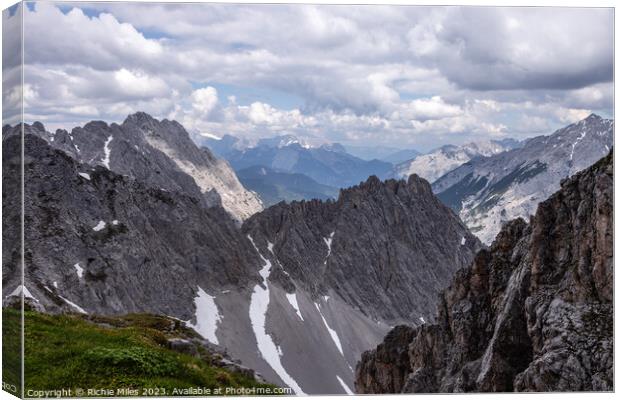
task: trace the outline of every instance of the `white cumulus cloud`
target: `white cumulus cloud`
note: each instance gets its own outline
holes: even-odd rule
[[[378,143],[404,143],[424,147],[469,141],[486,135],[526,137],[542,129],[551,130],[595,111],[609,116],[613,109],[613,9],[605,8],[426,7],[216,4],[88,3],[73,3],[35,2],[25,9],[27,117],[42,120],[49,126],[69,128],[95,118],[121,122],[128,113],[143,110],[161,118],[176,118],[190,129],[220,135],[229,133],[250,138],[288,132],[351,142]],[[18,69],[3,70],[4,101],[16,111],[20,101]],[[18,26],[17,20],[4,13],[4,26]],[[6,50],[15,47],[11,41],[6,41]]]

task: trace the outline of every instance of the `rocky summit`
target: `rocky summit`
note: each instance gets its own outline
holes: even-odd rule
[[[51,146],[62,150],[76,160],[93,166],[99,165],[118,173],[130,176],[151,186],[172,191],[180,191],[204,201],[206,205],[221,205],[239,223],[262,209],[262,205],[256,194],[244,188],[227,162],[217,158],[206,148],[199,148],[191,139],[187,131],[176,121],[165,120],[160,121],[143,112],[139,112],[128,116],[122,124],[108,124],[102,121],[93,121],[69,131],[59,129],[54,132],[47,132],[41,123],[35,123],[27,127],[28,132],[44,138]]]
[[[450,145],[443,146],[426,154],[418,155],[412,159],[407,160],[400,163],[395,166],[391,173],[392,176],[401,178],[406,177],[414,173],[426,179],[432,183],[448,172],[477,157],[489,157],[511,149],[519,147],[520,143],[510,139],[504,140],[491,140],[468,143],[460,146]]]
[[[377,348],[364,354],[356,369],[356,389],[358,393],[400,393],[542,391],[612,391],[613,386],[613,162],[611,153],[590,168],[561,182],[561,189],[540,205],[528,224],[522,219],[517,219],[505,225],[489,249],[480,251],[471,266],[457,272],[450,287],[441,294],[436,323],[416,328],[401,326],[394,328]]]

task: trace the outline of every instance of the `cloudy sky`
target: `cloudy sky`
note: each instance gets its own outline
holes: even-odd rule
[[[290,133],[351,144],[371,144],[410,147],[425,150],[446,143],[462,143],[483,138],[524,137],[546,133],[595,112],[610,117],[613,110],[613,13],[611,9],[360,6],[244,5],[89,3],[61,3],[39,2],[28,4],[25,10],[25,80],[24,95],[27,121],[40,120],[49,128],[70,128],[94,119],[121,122],[128,113],[143,110],[157,117],[179,120],[191,131],[220,136],[230,134],[254,138]],[[7,88],[3,93],[5,104],[16,98]],[[7,12],[3,18],[8,27],[15,23]]]

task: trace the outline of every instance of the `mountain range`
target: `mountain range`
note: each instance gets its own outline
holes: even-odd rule
[[[288,201],[296,199],[335,198],[333,191],[358,184],[369,176],[374,175],[382,179],[389,177],[404,179],[414,173],[432,182],[442,175],[477,157],[488,156],[518,147],[520,143],[512,139],[474,142],[459,146],[447,145],[425,154],[412,149],[403,149],[381,146],[344,146],[338,143],[327,143],[317,144],[316,140],[292,135],[284,135],[256,140],[252,140],[225,135],[221,138],[207,137],[193,137],[199,144],[210,148],[215,154],[228,160],[239,176],[246,178],[247,187],[258,194],[262,201],[269,205],[282,201]],[[308,182],[310,190],[300,191],[298,185],[301,179]],[[272,172],[259,174],[263,169]]]
[[[395,164],[409,160],[414,158],[422,153],[414,149],[406,149],[395,147],[377,145],[373,146],[351,145],[344,145],[337,143],[321,141],[316,138],[299,136],[288,134],[256,140],[229,135],[225,135],[220,138],[212,136],[194,135],[192,137],[198,145],[210,148],[217,156],[227,159],[230,154],[237,151],[242,151],[250,148],[262,146],[277,147],[285,147],[291,144],[298,144],[306,149],[322,147],[327,148],[333,145],[333,149],[341,152],[345,152],[355,157],[366,161],[377,160]]]
[[[325,185],[320,184],[311,178],[303,174],[295,173],[287,173],[275,171],[268,167],[260,166],[254,166],[236,171],[238,178],[244,187],[258,194],[263,204],[268,207],[282,201],[290,202],[295,200],[314,199],[324,200],[337,198],[339,189]]]
[[[383,146],[379,145],[370,146],[354,145],[346,145],[345,148],[348,153],[365,160],[371,160],[376,159],[394,164],[397,164],[414,158],[423,153],[414,149]]]
[[[393,325],[407,321],[419,324],[430,319],[437,304],[436,292],[448,283],[455,270],[469,264],[481,245],[456,215],[433,195],[429,183],[413,175],[406,181],[382,181],[374,177],[339,193],[337,200],[280,203],[241,221],[230,211],[242,209],[250,192],[243,188],[232,195],[234,186],[204,191],[201,181],[221,173],[238,182],[225,163],[196,146],[179,124],[139,113],[129,116],[122,125],[93,122],[70,131],[47,132],[41,123],[24,126],[23,144],[20,126],[3,128],[3,178],[5,210],[3,221],[3,281],[5,292],[3,305],[8,306],[23,294],[28,308],[48,313],[80,313],[114,315],[141,312],[173,316],[274,384],[291,387],[297,394],[350,393],[353,386],[353,369],[362,352],[378,344]],[[24,145],[25,275],[21,281],[20,207],[13,204],[21,190],[19,153]],[[228,190],[230,198],[213,194]]]
[[[591,387],[576,379],[581,388],[608,389],[608,334],[611,264],[611,156],[561,184],[562,190],[540,206],[530,225],[521,220],[507,224],[488,250],[457,215],[461,184],[467,167],[477,172],[497,157],[493,172],[506,174],[501,178],[489,177],[480,188],[515,188],[554,170],[543,182],[548,185],[588,163],[613,137],[613,122],[593,115],[548,137],[532,138],[521,147],[488,157],[477,156],[431,184],[414,173],[405,179],[387,179],[371,176],[338,191],[293,170],[305,165],[327,170],[340,182],[387,163],[365,161],[347,154],[343,147],[333,143],[316,148],[287,137],[264,141],[257,147],[233,151],[232,160],[270,160],[272,166],[248,165],[238,177],[228,162],[217,158],[209,149],[198,147],[180,124],[136,112],[119,125],[95,121],[69,131],[48,132],[41,123],[3,128],[3,265],[4,307],[24,296],[28,307],[39,312],[121,316],[133,312],[171,316],[275,385],[290,387],[297,394],[327,394],[360,392],[543,389],[564,388],[558,383],[541,382],[535,368],[553,372],[558,364],[578,368],[571,355],[584,359],[583,376],[593,378]],[[24,154],[24,281],[21,274],[21,150]],[[271,198],[245,188],[257,178],[261,193],[274,193]],[[321,196],[325,199],[276,201],[283,197]],[[553,338],[557,331],[569,335],[559,348]],[[603,346],[583,345],[598,335]],[[567,321],[574,321],[576,329],[560,331]],[[602,354],[599,358],[583,358],[587,350]],[[266,186],[262,176],[269,176],[273,186]],[[542,326],[546,334],[531,333]],[[581,332],[577,327],[594,321]],[[544,357],[551,353],[558,363]]]
[[[364,160],[347,153],[345,148],[341,145],[336,143],[323,144],[319,146],[312,146],[302,139],[289,135],[285,135],[272,138],[262,139],[250,147],[240,139],[226,136],[219,140],[208,139],[202,142],[214,149],[215,153],[226,159],[236,171],[254,167],[266,167],[280,173],[297,174],[303,174],[322,185],[339,188],[344,188],[356,185],[365,180],[372,175],[383,177],[387,176],[392,167],[390,163],[378,160]]]
[[[382,161],[388,162],[394,164],[394,165],[402,163],[409,160],[412,160],[419,156],[424,154],[414,149],[406,149],[404,150],[399,150],[389,154],[381,158]]]
[[[446,173],[477,157],[486,157],[498,154],[514,148],[519,147],[520,143],[512,139],[506,139],[502,140],[493,140],[474,142],[459,146],[453,145],[445,145],[435,150],[395,165],[392,175],[397,178],[405,178],[414,173],[422,177],[432,183]]]
[[[593,114],[582,120],[560,129],[548,136],[539,136],[528,140],[520,147],[488,157],[478,157],[467,162],[433,182],[433,190],[443,202],[455,210],[472,231],[485,243],[490,243],[506,221],[519,217],[527,218],[534,213],[539,202],[543,201],[559,188],[562,180],[589,166],[608,153],[613,144],[614,121]]]
[[[77,161],[93,165],[101,165],[120,174],[131,176],[151,186],[171,191],[179,191],[200,199],[208,206],[219,204],[239,223],[263,208],[257,195],[245,189],[239,182],[235,173],[226,161],[216,158],[208,148],[198,148],[190,138],[189,134],[178,122],[166,120],[158,121],[147,114],[140,112],[129,116],[122,124],[108,124],[102,121],[94,121],[68,131],[59,129],[54,132],[47,132],[41,123],[35,123],[27,128],[34,134],[42,137],[53,146],[64,151]]]

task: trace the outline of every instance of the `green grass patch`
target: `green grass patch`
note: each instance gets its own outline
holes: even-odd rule
[[[167,346],[167,338],[193,338],[197,334],[179,321],[165,317],[137,314],[120,317],[97,317],[77,315],[51,315],[28,311],[25,315],[25,391],[31,390],[86,389],[92,388],[117,390],[136,389],[141,397],[145,388],[158,388],[148,394],[172,396],[174,389],[207,388],[213,391],[219,388],[225,394],[225,388],[247,388],[274,389],[274,385],[262,384],[242,374],[231,372],[212,364],[213,354],[200,346],[198,356],[177,352]],[[5,332],[15,330],[19,341],[19,310],[3,309],[3,320]]]
[[[11,393],[15,395],[19,395],[21,390],[21,315],[19,311],[16,310],[3,314],[2,335],[2,359],[3,367],[2,374],[3,388]]]

